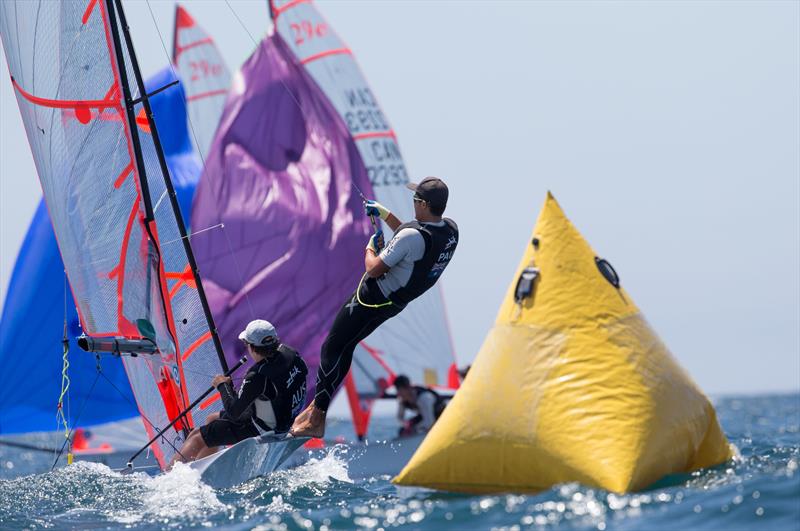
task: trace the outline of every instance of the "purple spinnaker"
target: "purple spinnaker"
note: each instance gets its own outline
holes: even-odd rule
[[[357,189],[371,196],[372,189],[355,143],[332,105],[298,62],[278,34],[266,37],[236,75],[194,199],[191,223],[194,232],[217,226],[192,237],[192,244],[226,356],[232,364],[245,350],[237,335],[251,319],[264,318],[275,324],[282,341],[298,350],[309,366],[309,397],[313,396],[314,379],[323,341],[340,306],[357,285],[363,270],[363,251],[371,232]]]

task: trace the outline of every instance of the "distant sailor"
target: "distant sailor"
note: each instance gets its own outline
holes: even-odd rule
[[[398,419],[403,425],[399,433],[401,437],[427,432],[431,428],[446,406],[446,399],[431,388],[416,385],[412,385],[408,377],[404,375],[398,375],[393,382],[397,391],[398,407]],[[408,410],[417,413],[410,420],[406,421],[405,417]]]
[[[442,217],[448,200],[448,188],[440,178],[427,177],[418,184],[407,184],[415,193],[413,197],[415,220],[404,224],[385,207],[374,201],[366,201],[366,215],[379,216],[394,232],[394,236],[385,249],[379,252],[382,242],[381,234],[373,234],[366,248],[365,261],[365,273],[358,287],[341,308],[321,349],[321,358],[316,380],[316,393],[313,401],[297,418],[291,431],[296,436],[323,437],[325,429],[325,417],[333,396],[348,372],[356,344],[367,337],[385,321],[398,314],[411,302],[433,286],[449,263],[455,251],[459,236],[457,225],[450,219]]]
[[[174,456],[171,465],[178,461],[199,459],[215,453],[219,446],[235,444],[247,438],[270,432],[286,433],[305,402],[307,367],[300,355],[289,346],[281,344],[274,326],[266,320],[253,320],[238,337],[245,343],[249,356],[256,362],[246,374],[237,396],[234,392],[230,377],[218,375],[213,378],[212,384],[220,393],[224,410],[219,414],[212,414],[205,425],[192,431],[178,454]]]

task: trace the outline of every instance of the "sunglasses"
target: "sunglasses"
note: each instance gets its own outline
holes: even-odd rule
[[[419,203],[424,203],[427,202],[423,199],[417,196],[414,196],[413,199],[414,202]]]

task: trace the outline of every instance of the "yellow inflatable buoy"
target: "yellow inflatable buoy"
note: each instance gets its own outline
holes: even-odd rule
[[[671,355],[625,291],[610,264],[598,257],[564,214],[549,192],[528,246],[492,327],[462,386],[407,465],[393,481],[398,484],[474,493],[511,492],[536,492],[562,482],[576,482],[620,493],[642,489],[668,474],[686,472],[722,463],[732,457],[731,448],[719,425],[713,406]]]

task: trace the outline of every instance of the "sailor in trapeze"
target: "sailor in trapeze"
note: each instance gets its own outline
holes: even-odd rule
[[[459,235],[457,225],[451,219],[442,217],[448,200],[448,188],[441,179],[429,177],[416,184],[407,184],[408,188],[414,191],[413,199],[415,220],[404,224],[384,206],[374,201],[366,201],[366,215],[381,217],[394,232],[394,237],[382,251],[382,235],[379,231],[371,237],[365,252],[365,272],[358,286],[339,311],[321,349],[321,358],[316,379],[316,393],[313,401],[295,420],[290,433],[296,436],[323,437],[325,429],[325,419],[332,397],[349,371],[355,346],[368,336],[384,322],[398,314],[411,302],[433,286],[449,263],[456,249]]]

